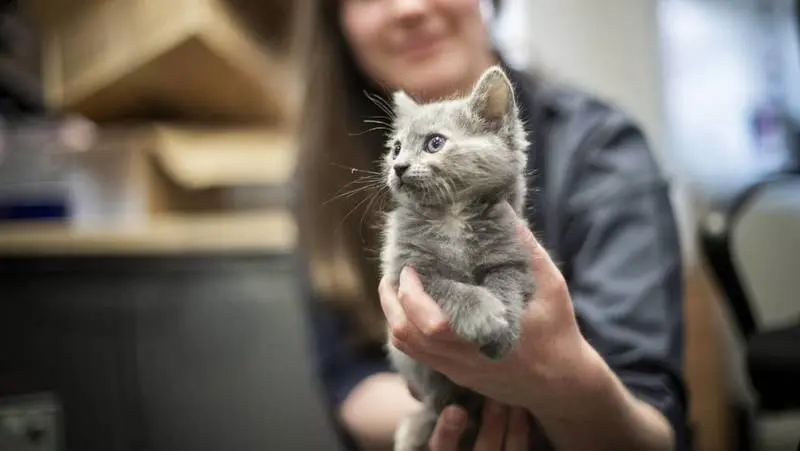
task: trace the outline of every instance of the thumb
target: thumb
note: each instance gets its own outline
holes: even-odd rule
[[[518,232],[522,236],[524,245],[530,252],[531,258],[530,262],[534,276],[540,285],[546,284],[552,287],[563,282],[563,276],[555,263],[550,257],[547,251],[536,238],[526,224],[521,221],[518,224]]]
[[[550,258],[548,254],[529,228],[524,222],[520,221],[517,226],[518,233],[522,236],[523,243],[529,251],[531,255],[531,262],[534,273],[540,273],[544,271],[551,271],[555,269],[555,265]]]

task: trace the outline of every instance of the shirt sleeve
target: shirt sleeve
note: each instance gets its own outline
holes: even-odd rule
[[[566,263],[564,273],[568,281],[578,320],[584,335],[633,394],[662,412],[674,428],[680,449],[684,449],[686,437],[686,394],[682,376],[683,346],[681,250],[667,183],[661,175],[643,135],[635,125],[612,114],[588,134],[576,156],[575,173],[564,204],[566,223],[563,228],[561,257]]]
[[[329,308],[323,304],[312,299],[308,307],[311,323],[312,355],[316,364],[329,405],[333,411],[337,411],[341,404],[358,384],[369,376],[382,372],[391,372],[390,366],[385,355],[379,347],[371,348],[357,348],[351,345],[347,339],[349,324],[345,315]]]

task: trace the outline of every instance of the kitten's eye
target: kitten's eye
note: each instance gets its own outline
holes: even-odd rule
[[[393,157],[396,158],[399,154],[401,150],[401,144],[399,141],[395,141],[393,149]]]
[[[443,148],[446,141],[445,137],[439,134],[433,134],[428,136],[425,142],[425,151],[430,152],[428,153],[433,153],[437,152]]]

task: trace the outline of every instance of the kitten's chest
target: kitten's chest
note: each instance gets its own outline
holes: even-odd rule
[[[415,265],[421,272],[434,273],[464,281],[470,280],[476,268],[484,258],[487,251],[485,245],[488,237],[497,233],[497,225],[488,219],[473,215],[455,213],[433,218],[411,216],[399,217],[392,237],[395,245],[394,253],[395,261],[393,266],[399,271],[404,265]]]

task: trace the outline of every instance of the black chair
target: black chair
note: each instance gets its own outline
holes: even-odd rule
[[[708,213],[701,223],[699,234],[700,244],[706,260],[727,301],[739,331],[746,345],[745,353],[748,377],[756,398],[755,415],[800,410],[800,266],[800,175],[776,174],[751,184]],[[786,312],[786,306],[796,306],[793,312]]]

